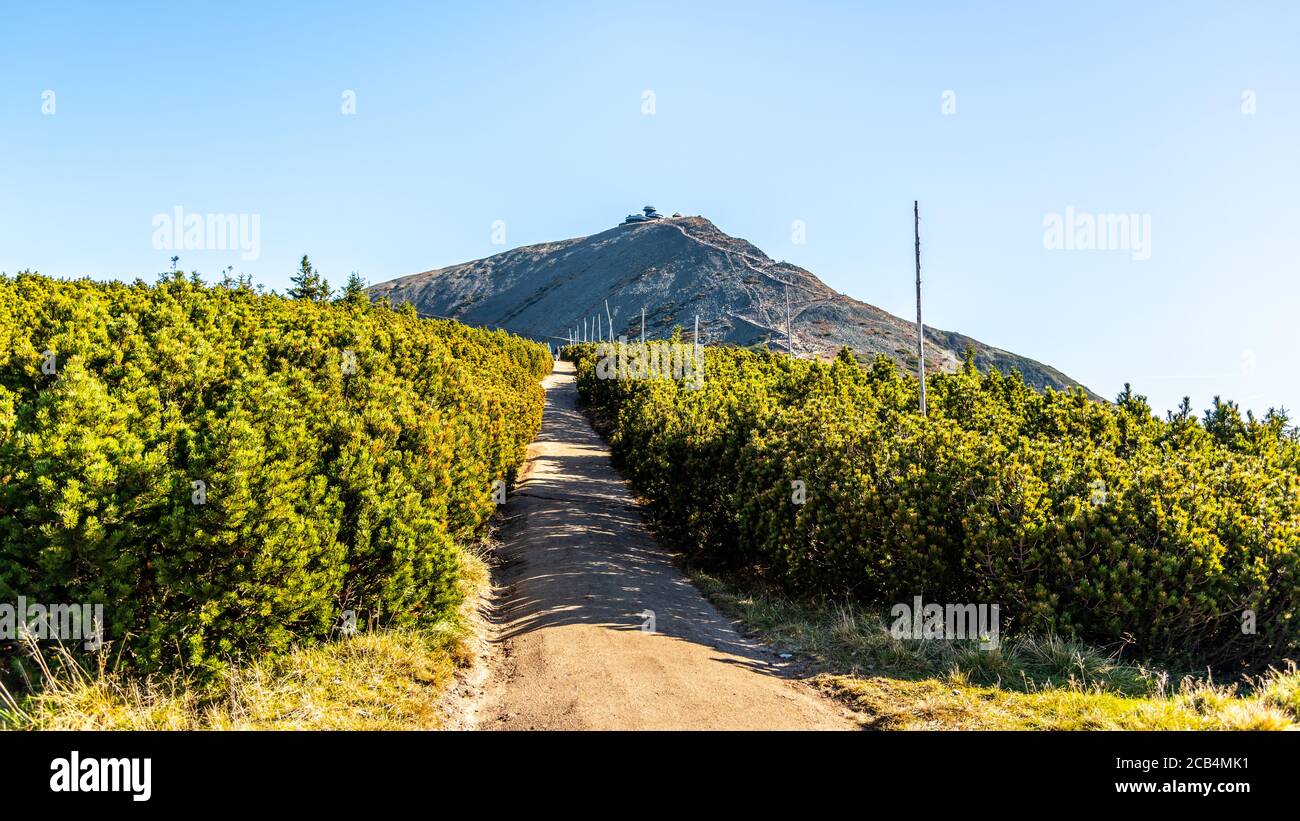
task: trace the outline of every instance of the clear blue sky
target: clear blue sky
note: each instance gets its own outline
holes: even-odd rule
[[[54,275],[152,279],[173,252],[153,248],[152,217],[181,205],[187,212],[260,214],[261,255],[246,263],[229,251],[180,251],[182,266],[214,278],[228,263],[281,290],[303,252],[337,285],[354,269],[373,281],[492,254],[491,223],[504,219],[509,247],[602,231],[642,204],[708,216],[724,230],[812,271],[837,289],[906,317],[912,309],[911,202],[921,200],[928,322],[1050,363],[1108,397],[1129,380],[1162,411],[1188,393],[1199,409],[1217,392],[1258,410],[1278,403],[1300,412],[1295,329],[1299,324],[1300,5],[1275,3],[898,4],[646,2],[588,3],[254,3],[8,4],[0,29],[0,271],[30,268]],[[1151,258],[1140,262],[1124,251],[1045,250],[1043,219],[1069,206],[1086,213],[1138,213],[1151,217]],[[341,114],[341,94],[356,91],[356,115]],[[805,221],[807,244],[792,243],[792,221]],[[55,114],[42,114],[43,91],[55,91]],[[942,113],[943,92],[955,92],[956,114]],[[655,114],[641,113],[645,90],[655,92]],[[1241,112],[1246,90],[1255,94],[1255,114]]]

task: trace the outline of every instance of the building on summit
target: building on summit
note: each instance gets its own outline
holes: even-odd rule
[[[628,215],[622,224],[626,225],[654,221],[664,218],[656,210],[653,206],[647,205],[642,210],[643,214],[632,214]]]

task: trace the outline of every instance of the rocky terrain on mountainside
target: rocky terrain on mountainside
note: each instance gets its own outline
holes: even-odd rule
[[[678,324],[689,333],[698,314],[703,342],[786,348],[786,292],[789,296],[793,344],[796,355],[830,357],[845,345],[864,358],[881,353],[912,369],[916,368],[915,324],[834,290],[808,271],[790,263],[774,261],[751,243],[724,233],[701,216],[660,217],[648,208],[649,218],[634,214],[623,224],[589,236],[521,247],[482,259],[415,274],[371,286],[371,297],[411,303],[424,314],[453,318],[472,325],[499,327],[541,340],[558,341],[587,320],[589,332],[598,324],[607,337],[606,300],[613,318],[614,335],[639,336],[644,307],[647,336],[663,338]],[[1080,384],[1050,366],[955,333],[926,327],[926,370],[954,370],[968,344],[975,349],[977,367],[1019,371],[1031,386],[1063,389]]]

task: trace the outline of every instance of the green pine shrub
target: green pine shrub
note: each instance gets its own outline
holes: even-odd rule
[[[361,624],[416,625],[443,619],[457,607],[463,548],[478,536],[493,510],[492,482],[511,480],[540,424],[544,395],[537,381],[551,368],[546,347],[506,334],[416,316],[363,300],[291,300],[241,287],[209,287],[178,277],[156,285],[62,281],[26,273],[0,280],[0,602],[102,603],[107,649],[128,668],[213,670],[236,658],[274,653],[335,634],[343,610],[353,610]],[[56,353],[57,372],[42,372],[46,350]],[[196,504],[196,482],[203,482],[205,504]]]
[[[1300,444],[1283,414],[1243,418],[1234,404],[1219,402],[1199,421],[1187,406],[1161,420],[1127,388],[1114,405],[1092,401],[1081,391],[1036,393],[1017,374],[977,373],[973,366],[928,379],[928,419],[918,415],[918,383],[882,357],[864,369],[847,352],[828,364],[730,348],[707,348],[704,388],[691,391],[672,379],[597,379],[597,348],[583,344],[565,352],[577,362],[579,392],[608,427],[615,454],[646,499],[661,533],[701,565],[754,574],[796,593],[847,596],[872,605],[912,600],[998,603],[1006,631],[1048,632],[1122,650],[1130,657],[1230,669],[1256,667],[1300,655]],[[806,485],[806,500],[796,505],[792,483]]]

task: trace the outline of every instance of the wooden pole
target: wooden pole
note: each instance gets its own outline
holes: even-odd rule
[[[919,202],[914,200],[914,224],[915,246],[916,286],[918,348],[919,396],[920,412],[923,417],[927,417],[926,396],[926,380],[924,350],[924,339],[922,313],[921,258],[919,231]]]
[[[640,340],[643,345],[645,342],[645,310],[644,305],[641,310],[641,329]]]
[[[791,318],[789,294],[788,284],[785,288],[786,316],[787,344],[789,353],[793,358],[794,352],[792,339],[791,324]]]
[[[699,318],[697,313],[695,317],[694,337],[692,350],[691,369],[693,374],[695,368],[703,369],[703,364],[701,360],[701,350],[699,334]]]

